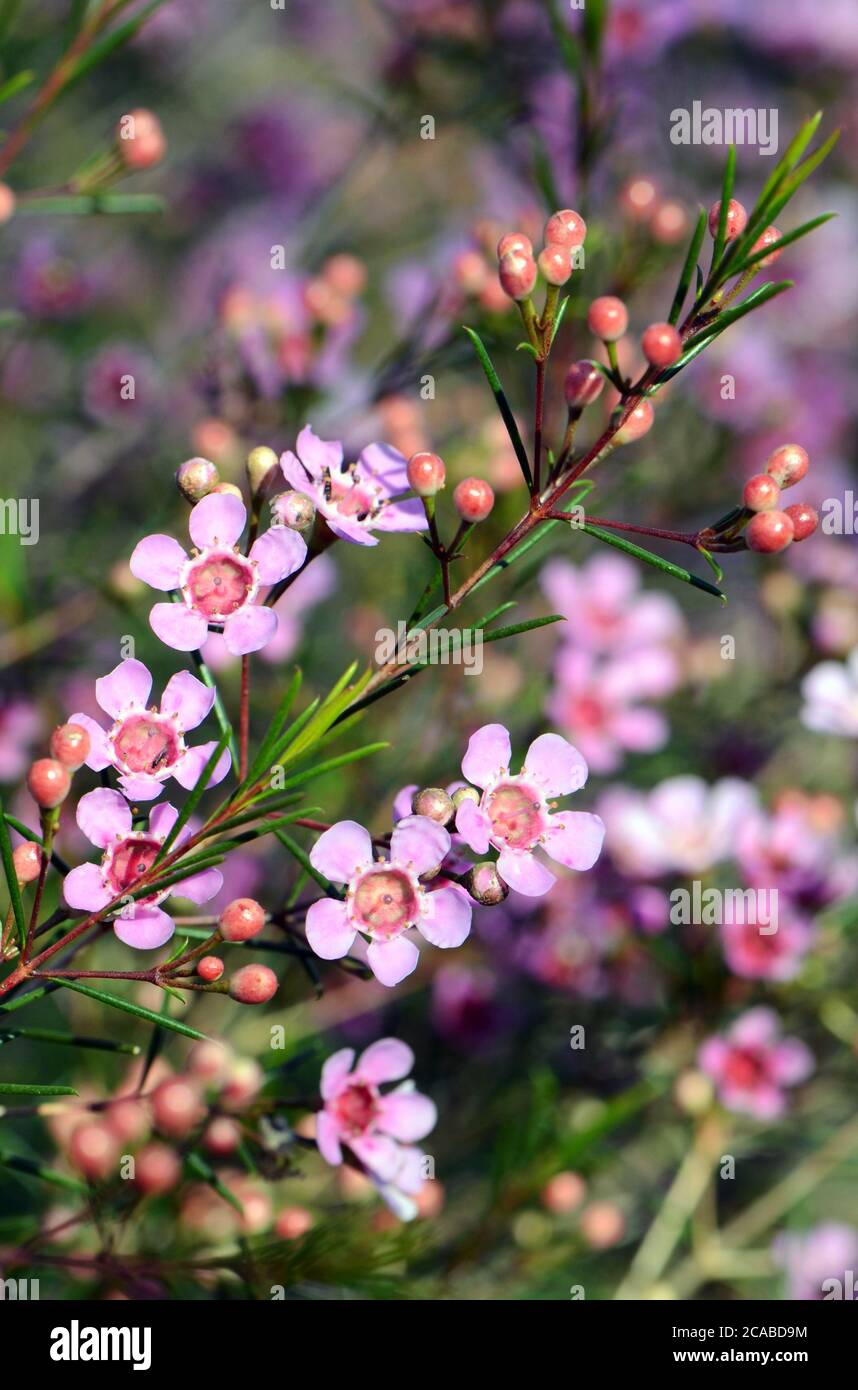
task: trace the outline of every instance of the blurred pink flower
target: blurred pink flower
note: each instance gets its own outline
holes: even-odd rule
[[[621,871],[631,876],[656,877],[672,872],[693,876],[733,857],[737,828],[757,804],[757,793],[751,785],[736,778],[726,778],[710,786],[695,775],[682,775],[666,779],[649,793],[622,787],[611,788],[601,797],[598,808],[605,822],[607,847]]]
[[[14,783],[22,776],[31,761],[30,749],[42,730],[42,720],[34,704],[24,699],[0,699],[0,783]]]
[[[137,348],[123,343],[115,343],[104,348],[88,362],[83,388],[83,404],[88,415],[95,420],[109,425],[141,423],[152,414],[157,404],[158,378],[153,360]]]
[[[858,1229],[838,1222],[825,1222],[806,1232],[782,1232],[772,1244],[772,1257],[785,1272],[787,1280],[787,1298],[797,1301],[806,1301],[842,1298],[858,1301]]]
[[[817,732],[834,734],[846,737],[858,737],[858,649],[855,649],[845,663],[826,661],[816,666],[805,676],[801,687],[804,704],[801,713],[802,722],[809,728]]]
[[[261,660],[272,665],[278,665],[286,661],[296,650],[304,634],[306,619],[315,605],[325,600],[335,590],[337,569],[330,556],[324,553],[314,557],[311,563],[307,563],[282,595],[271,607],[277,618],[277,630],[259,654]],[[235,664],[238,659],[227,647],[223,634],[212,630],[200,650],[206,664],[212,671],[221,671]]]
[[[673,692],[679,681],[679,668],[675,657],[668,649],[656,647],[642,649],[625,657],[600,661],[589,651],[576,649],[571,643],[560,647],[555,664],[555,683],[546,705],[548,716],[572,738],[594,772],[603,774],[617,771],[626,752],[651,752],[664,746],[669,736],[669,725],[663,714],[639,704],[641,700],[664,698]]]
[[[577,649],[583,647],[601,654],[625,656],[641,647],[649,648],[682,641],[685,624],[679,606],[666,594],[642,591],[639,567],[619,556],[597,555],[578,568],[563,560],[555,560],[546,565],[541,577],[542,588],[553,608],[567,619],[570,639]]]
[[[794,914],[786,915],[780,910],[771,924],[733,919],[724,922],[721,928],[721,941],[727,966],[734,974],[743,978],[785,981],[793,979],[800,970],[805,956],[812,943],[814,933],[811,925]],[[768,930],[773,924],[775,931]]]
[[[715,1083],[720,1101],[729,1110],[750,1115],[761,1121],[774,1120],[782,1114],[786,1106],[785,1088],[794,1086],[805,1080],[814,1070],[813,1057],[806,1045],[796,1038],[781,1038],[779,1020],[773,1010],[758,1006],[739,1017],[724,1035],[711,1037],[702,1046],[698,1055],[698,1065]]]

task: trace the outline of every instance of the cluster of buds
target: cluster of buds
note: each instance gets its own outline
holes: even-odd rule
[[[802,480],[808,472],[809,459],[805,450],[797,444],[784,444],[775,449],[767,460],[766,471],[750,478],[744,487],[743,496],[744,509],[750,516],[745,534],[748,547],[761,553],[772,554],[783,550],[792,542],[800,542],[812,534],[818,526],[818,514],[808,503],[796,503],[782,509],[780,505],[782,490],[790,487]]]
[[[522,303],[529,300],[537,280],[537,273],[541,274],[550,288],[558,288],[568,281],[586,238],[586,224],[580,214],[570,208],[554,212],[545,224],[543,248],[535,258],[531,240],[522,231],[505,234],[498,243],[499,281],[505,293],[515,301]]]
[[[453,492],[453,500],[456,511],[462,522],[473,525],[483,521],[490,515],[494,504],[494,491],[484,479],[469,476],[458,483]],[[446,469],[443,461],[437,454],[423,450],[413,454],[408,461],[407,468],[408,483],[413,492],[425,501],[434,498],[446,485]]]
[[[367,273],[363,260],[346,253],[339,253],[327,258],[316,276],[304,285],[303,292],[304,306],[313,319],[320,325],[326,327],[338,327],[351,321],[355,313],[356,302],[366,286]]]
[[[748,212],[738,200],[731,199],[728,205],[725,223],[725,240],[728,244],[744,232],[748,221]],[[752,253],[758,253],[780,241],[782,234],[776,226],[772,225],[764,229],[751,248]],[[780,256],[783,248],[777,246],[770,254],[762,258],[739,282],[732,294],[735,295],[759,269],[772,265]],[[721,201],[719,200],[710,207],[708,218],[708,228],[713,239],[717,237],[721,215]]]
[[[420,790],[412,797],[412,810],[415,815],[423,816],[454,832],[457,813],[465,801],[479,802],[479,792],[472,786],[458,786],[449,791],[438,787],[428,787]],[[496,906],[508,898],[509,888],[500,876],[494,862],[487,860],[471,866],[460,875],[443,868],[444,876],[461,884],[472,898],[482,906]]]
[[[256,937],[263,929],[267,919],[264,909],[255,899],[240,898],[231,901],[219,916],[216,933],[208,945],[215,943],[244,943]],[[275,973],[268,967],[259,963],[250,963],[239,968],[221,987],[236,1002],[249,1005],[266,1004],[277,992],[278,982]],[[185,966],[185,974],[195,968],[198,977],[207,984],[218,984],[224,973],[224,963],[219,956],[210,954],[190,958]]]
[[[688,215],[683,205],[674,199],[664,197],[660,191],[657,183],[650,177],[643,175],[629,179],[620,191],[620,204],[628,220],[638,226],[645,227],[654,241],[660,245],[671,246],[684,239],[688,225]]]
[[[40,878],[59,817],[59,809],[69,794],[73,774],[83,765],[90,751],[90,737],[88,731],[80,725],[71,723],[56,727],[50,739],[50,757],[38,759],[31,764],[27,774],[27,787],[40,810],[43,830],[46,836],[45,848],[34,841],[26,841],[16,846],[12,857],[18,884],[22,886]]]

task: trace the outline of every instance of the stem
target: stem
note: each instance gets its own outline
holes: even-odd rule
[[[243,784],[246,776],[248,763],[249,725],[249,703],[250,691],[249,654],[243,654],[241,661],[241,680],[240,703],[239,732],[239,764],[238,777],[239,785]]]
[[[539,357],[536,362],[536,392],[534,426],[534,440],[533,479],[532,496],[538,500],[541,490],[541,466],[546,363],[544,357]]]

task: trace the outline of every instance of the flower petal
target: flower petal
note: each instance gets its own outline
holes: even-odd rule
[[[418,918],[417,927],[423,937],[435,946],[446,949],[460,946],[470,933],[472,910],[466,895],[455,887],[438,888],[427,895],[431,915]]]
[[[345,820],[336,823],[322,834],[310,851],[309,858],[313,867],[331,881],[339,883],[348,883],[360,869],[370,863],[373,857],[371,837],[364,827],[351,820]]]
[[[149,818],[149,829],[151,833],[161,839],[165,839],[172,829],[178,817],[178,810],[168,802],[161,802],[151,810]]]
[[[778,1043],[773,1050],[770,1058],[769,1069],[775,1080],[782,1085],[795,1085],[809,1077],[815,1069],[814,1057],[810,1050],[801,1040],[794,1038],[787,1038]]]
[[[187,790],[194,789],[209,759],[217,746],[217,741],[214,740],[188,749],[180,760],[171,767],[170,771],[177,781]],[[215,766],[208,783],[209,788],[219,784],[229,772],[231,765],[231,756],[229,750],[225,749]]]
[[[759,1047],[774,1043],[778,1037],[780,1029],[778,1017],[774,1010],[764,1006],[758,1006],[748,1010],[737,1019],[729,1030],[728,1035],[730,1042],[741,1047]]]
[[[119,777],[119,784],[125,796],[131,801],[148,801],[153,800],[163,791],[163,781],[151,775],[140,773],[138,774],[124,774]]]
[[[90,750],[85,761],[86,766],[95,771],[100,771],[113,764],[113,757],[106,733],[91,717],[82,713],[77,713],[70,716],[67,722],[77,724],[85,728],[90,737]]]
[[[133,706],[141,708],[146,708],[152,686],[152,676],[143,663],[133,657],[121,662],[106,676],[96,680],[95,685],[96,700],[101,708],[114,719],[118,718],[123,711]]]
[[[403,936],[387,942],[372,942],[367,951],[367,960],[376,978],[385,986],[394,986],[413,972],[419,961],[419,951],[412,941]]]
[[[451,837],[444,827],[426,816],[410,815],[398,821],[391,835],[391,862],[408,867],[418,876],[438,868],[451,846]]]
[[[477,854],[485,854],[489,848],[491,828],[490,818],[474,801],[466,800],[459,806],[456,817],[456,830],[470,848]]]
[[[278,526],[270,529],[255,541],[249,553],[249,558],[256,566],[260,582],[265,585],[272,585],[298,570],[306,559],[307,549],[304,539],[294,530]]]
[[[335,1123],[331,1116],[323,1110],[316,1115],[316,1144],[321,1155],[331,1166],[338,1166],[342,1164],[342,1153]]]
[[[164,689],[160,705],[161,712],[176,717],[183,733],[193,729],[201,723],[213,707],[215,696],[214,690],[208,687],[189,672],[183,671],[173,675]]]
[[[480,788],[484,788],[499,775],[508,771],[511,758],[510,736],[506,728],[499,724],[488,724],[477,730],[470,738],[467,750],[462,762],[462,771],[467,780]]]
[[[322,441],[308,424],[300,432],[296,441],[296,450],[301,461],[312,477],[318,478],[326,468],[332,471],[340,469],[343,459],[343,449],[340,441]]]
[[[323,1099],[328,1100],[338,1093],[342,1082],[351,1071],[355,1056],[354,1048],[343,1048],[330,1056],[323,1065],[321,1073],[320,1091]]]
[[[172,537],[161,534],[153,534],[140,541],[132,553],[129,564],[132,574],[143,582],[158,590],[169,591],[179,587],[181,569],[188,557],[180,544]]]
[[[431,1099],[416,1092],[406,1093],[393,1093],[379,1098],[377,1126],[395,1139],[407,1143],[418,1141],[430,1133],[437,1121],[437,1109]]]
[[[131,809],[123,796],[117,791],[102,787],[85,794],[79,801],[76,812],[77,823],[83,833],[92,844],[104,850],[114,839],[130,833],[133,824]]]
[[[166,913],[155,907],[135,907],[131,908],[116,919],[113,925],[115,934],[121,942],[136,949],[148,950],[155,949],[165,944],[173,935],[175,928],[172,918]]]
[[[348,953],[356,934],[355,930],[348,921],[346,908],[344,904],[329,898],[322,898],[311,905],[307,912],[305,922],[305,932],[309,943],[313,950],[320,958],[328,960],[340,958]]]
[[[171,893],[190,900],[196,904],[201,904],[206,902],[217,895],[223,885],[223,874],[216,868],[209,868],[173,884],[171,889]]]
[[[380,1134],[376,1135],[365,1134],[348,1140],[349,1146],[365,1166],[383,1182],[390,1182],[395,1176],[400,1164],[400,1154],[398,1146],[394,1140],[385,1135]]]
[[[372,520],[371,524],[376,530],[387,533],[406,532],[418,532],[427,529],[428,523],[423,505],[420,499],[409,499],[402,502],[384,504]]]
[[[537,737],[529,746],[522,771],[532,777],[548,797],[565,795],[576,791],[586,783],[588,772],[587,763],[575,747],[559,735],[548,733]]]
[[[277,632],[278,619],[274,609],[260,605],[247,604],[230,615],[224,623],[223,636],[227,650],[234,655],[243,655],[263,649]]]
[[[216,545],[231,547],[236,544],[244,529],[246,518],[246,511],[243,501],[229,493],[210,493],[193,507],[189,519],[189,531],[195,546],[200,550]]]
[[[547,893],[556,881],[555,875],[538,861],[533,854],[504,848],[498,857],[497,868],[504,881],[516,891],[526,896],[540,897]]]
[[[581,871],[591,868],[600,855],[605,835],[605,825],[599,816],[588,812],[559,812],[549,817],[548,830],[544,840],[544,849],[549,856],[566,867]]]
[[[63,881],[63,896],[69,907],[90,911],[98,910],[111,901],[113,895],[105,885],[100,868],[93,864],[84,864],[70,871]]]
[[[382,1038],[370,1044],[359,1057],[355,1070],[361,1081],[374,1085],[401,1080],[411,1072],[415,1059],[413,1051],[406,1043],[394,1038]]]
[[[202,615],[193,611],[182,604],[166,603],[157,603],[150,609],[149,620],[152,630],[164,644],[175,650],[190,651],[198,649],[206,639],[208,632],[208,623]]]

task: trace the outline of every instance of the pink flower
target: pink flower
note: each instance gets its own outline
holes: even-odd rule
[[[152,675],[140,661],[130,657],[95,684],[97,703],[114,720],[107,733],[97,722],[81,712],[71,715],[69,721],[84,726],[90,734],[91,748],[85,764],[96,772],[112,765],[119,775],[119,785],[130,800],[145,801],[157,798],[166,779],[173,776],[188,791],[195,786],[216,745],[215,741],[187,748],[184,735],[202,722],[212,708],[215,693],[188,672],[179,672],[170,679],[163,692],[160,708],[146,706],[152,687]],[[225,778],[231,764],[230,754],[226,749],[214,769],[209,785],[215,785]]]
[[[832,661],[823,662],[812,669],[803,680],[801,689],[805,703],[801,712],[802,723],[814,731],[858,738],[858,647],[844,664]]]
[[[182,603],[156,603],[150,611],[150,626],[166,645],[183,652],[200,648],[211,628],[222,629],[225,645],[236,656],[262,649],[277,631],[278,619],[273,610],[255,602],[261,588],[268,588],[299,569],[306,558],[306,544],[297,532],[275,526],[255,541],[247,557],[241,554],[236,544],[245,527],[246,509],[240,499],[228,493],[211,493],[195,505],[190,513],[189,530],[195,549],[190,558],[174,538],[160,534],[148,536],[136,546],[129,564],[134,575],[157,590],[180,592]]]
[[[672,599],[662,593],[641,591],[639,567],[619,556],[597,555],[578,568],[566,561],[555,560],[546,565],[541,578],[541,585],[554,610],[562,614],[573,626],[575,646],[604,654],[626,654],[640,647],[660,646],[682,640],[684,628],[681,610]]]
[[[509,731],[501,724],[488,724],[472,734],[461,768],[465,778],[483,791],[479,803],[464,801],[457,812],[456,829],[475,854],[485,855],[491,845],[499,851],[497,870],[508,886],[527,896],[544,896],[555,882],[555,875],[536,859],[534,851],[541,846],[552,859],[576,871],[590,869],[600,854],[605,830],[600,817],[589,813],[552,812],[549,800],[580,789],[586,781],[589,768],[578,750],[557,734],[543,734],[531,743],[519,775],[510,774],[511,748]]]
[[[623,658],[600,662],[590,651],[575,649],[571,644],[560,648],[555,667],[556,684],[545,708],[551,720],[571,735],[592,770],[601,773],[612,773],[620,766],[625,752],[651,752],[663,746],[669,736],[669,726],[663,715],[640,704],[640,700],[662,698],[674,691],[679,679],[678,663],[672,653],[664,648],[652,647]]]
[[[774,931],[758,922],[731,920],[725,921],[721,929],[721,941],[727,966],[734,974],[743,978],[785,981],[793,979],[798,973],[814,936],[811,925],[795,915],[785,917],[780,913],[773,921]]]
[[[140,876],[151,867],[178,816],[177,809],[165,801],[152,809],[147,830],[134,830],[131,809],[119,792],[106,788],[98,788],[83,796],[77,806],[76,817],[78,825],[90,842],[104,851],[101,864],[84,864],[70,871],[64,879],[63,892],[66,903],[73,908],[92,912],[100,910],[120,895],[131,893]],[[162,945],[174,934],[174,920],[158,907],[170,894],[176,894],[198,904],[208,901],[218,893],[222,884],[222,874],[213,868],[189,876],[165,889],[126,903],[114,922],[115,935],[126,944],[139,949],[152,949]],[[190,826],[185,826],[173,843],[177,847],[191,835]]]
[[[418,1209],[410,1198],[421,1190],[424,1182],[424,1154],[414,1145],[433,1129],[438,1115],[434,1103],[407,1082],[383,1094],[380,1088],[384,1083],[401,1081],[413,1068],[414,1054],[406,1044],[392,1037],[371,1043],[356,1062],[353,1048],[342,1049],[327,1059],[322,1069],[321,1093],[324,1104],[316,1118],[316,1139],[320,1154],[330,1165],[339,1166],[343,1161],[343,1146],[357,1157],[384,1198],[402,1219],[412,1219]]]
[[[34,704],[21,699],[0,699],[0,782],[13,782],[18,780],[26,770],[31,760],[29,748],[42,731],[42,720]]]
[[[360,545],[375,545],[379,542],[373,531],[399,532],[425,530],[427,523],[420,499],[395,500],[409,490],[405,457],[388,444],[372,443],[363,450],[355,464],[344,465],[342,444],[319,439],[307,425],[297,438],[297,456],[288,450],[281,458],[281,467],[289,486],[310,496],[329,527],[338,537]]]
[[[460,946],[469,935],[472,911],[467,894],[455,886],[442,886],[431,892],[420,880],[421,876],[436,871],[450,849],[451,837],[444,828],[426,817],[408,816],[399,821],[392,831],[389,858],[374,860],[372,839],[367,831],[354,821],[340,821],[322,834],[309,854],[312,865],[332,882],[347,885],[344,902],[327,896],[312,904],[306,915],[306,936],[312,948],[322,959],[338,959],[348,953],[358,932],[369,939],[367,960],[376,978],[384,985],[393,986],[414,971],[420,953],[407,934],[413,926],[432,944],[445,949]]]
[[[725,778],[710,787],[700,778],[693,775],[680,775],[665,780],[649,793],[621,787],[610,788],[601,798],[599,808],[606,825],[607,847],[623,874],[653,878],[673,871],[689,875],[701,874],[733,856],[738,826],[756,809],[756,793],[752,787],[739,779]]]
[[[791,790],[780,798],[771,816],[755,809],[737,828],[736,856],[747,882],[767,887],[776,886],[780,891],[793,895],[831,896],[831,876],[842,863],[840,837],[842,818],[840,803],[830,796],[812,796]]]
[[[748,1114],[761,1121],[777,1119],[783,1112],[786,1104],[784,1088],[794,1086],[806,1079],[814,1069],[813,1056],[802,1041],[792,1038],[781,1038],[779,1020],[773,1011],[762,1006],[746,1011],[723,1036],[714,1036],[704,1043],[698,1055],[698,1065],[715,1083],[721,1103],[732,1112]]]
[[[806,1232],[781,1233],[772,1245],[772,1257],[787,1275],[787,1297],[794,1301],[819,1301],[830,1299],[858,1300],[855,1272],[858,1268],[858,1230],[843,1223],[826,1222]]]

